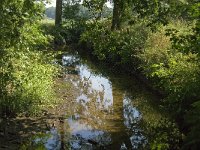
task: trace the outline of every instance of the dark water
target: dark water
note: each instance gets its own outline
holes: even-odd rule
[[[150,147],[149,141],[157,137],[151,137],[157,134],[152,134],[151,127],[149,130],[149,125],[154,124],[159,124],[165,117],[164,113],[161,113],[159,105],[157,104],[158,98],[150,92],[145,89],[146,86],[133,77],[129,76],[124,73],[120,73],[120,71],[112,71],[112,68],[98,63],[94,63],[87,58],[79,56],[79,53],[65,53],[62,58],[62,62],[64,69],[64,75],[63,82],[70,82],[75,88],[75,93],[72,95],[71,100],[67,100],[68,106],[65,110],[65,118],[62,123],[62,129],[53,128],[47,131],[45,135],[34,139],[33,143],[37,144],[42,142],[44,147],[49,150],[58,149],[92,150],[93,149],[111,149],[115,150],[120,149],[149,149]]]

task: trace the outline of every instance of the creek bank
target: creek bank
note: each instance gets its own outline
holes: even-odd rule
[[[96,125],[97,126],[103,122],[105,122],[106,126],[103,124],[99,127],[109,132],[114,139],[113,140],[111,147],[120,148],[121,144],[123,143],[130,148],[134,142],[137,146],[142,146],[142,142],[145,146],[149,146],[144,144],[147,137],[150,143],[161,141],[170,147],[178,147],[177,141],[180,139],[178,130],[175,124],[169,118],[169,113],[165,112],[164,113],[164,109],[158,102],[159,97],[146,89],[144,84],[138,81],[138,79],[123,72],[118,71],[107,65],[98,61],[92,60],[90,56],[73,49],[71,53],[64,55],[65,64],[70,66],[70,70],[66,71],[69,75],[65,76],[72,81],[72,83],[79,87],[80,93],[77,98],[77,107],[79,104],[82,112],[88,115],[87,117],[78,115],[77,121],[73,122],[80,124],[80,120],[84,122],[91,124],[92,126]],[[108,103],[110,107],[104,108],[106,105],[104,106],[104,102]],[[162,135],[163,140],[155,137]],[[103,106],[99,111],[98,105]],[[107,115],[101,119],[101,118],[104,113]],[[119,136],[120,134],[124,136],[121,139]],[[117,125],[121,129],[116,129],[116,126]],[[110,98],[111,102],[105,100]],[[121,141],[122,139],[126,139],[125,142]],[[101,101],[97,101],[100,97]],[[92,122],[88,121],[92,118]],[[132,139],[130,144],[130,140],[128,137]],[[170,141],[170,139],[174,139],[174,141]],[[99,119],[97,120],[96,119],[99,115]],[[96,123],[91,123],[96,120]],[[113,132],[113,129],[118,130]],[[109,120],[115,119],[111,122]],[[114,127],[112,123],[116,124]],[[92,92],[93,94],[87,94]],[[114,111],[111,111],[113,107]],[[98,94],[100,95],[98,99]],[[97,116],[95,118],[92,116]],[[101,122],[97,121],[102,120]],[[91,108],[95,108],[94,110]],[[86,120],[84,119],[89,118]],[[111,126],[112,128],[108,127]]]
[[[131,77],[135,78],[143,84],[146,89],[159,97],[158,99],[162,99],[166,97],[167,95],[164,91],[154,86],[154,81],[151,80],[146,77],[145,74],[142,73],[142,71],[136,68],[137,66],[134,67],[133,64],[131,67],[130,64],[122,64],[116,63],[107,59],[103,61],[98,59],[98,57],[94,55],[93,56],[93,51],[92,47],[89,46],[89,48],[86,44],[82,43],[76,44],[77,43],[71,44],[73,43],[67,45],[67,47],[68,47],[74,51],[78,51],[82,56],[86,56],[94,62],[92,63],[104,65],[111,69],[112,72],[118,73],[122,73],[126,74]],[[161,100],[160,102],[162,103]]]
[[[19,145],[25,149],[36,148],[40,147],[48,149],[69,149],[119,149],[123,147],[137,149],[146,147],[147,149],[151,147],[153,143],[160,142],[176,147],[179,139],[179,133],[174,124],[168,117],[168,113],[163,111],[159,104],[156,103],[159,98],[151,92],[148,91],[142,83],[123,72],[117,72],[112,68],[97,61],[91,61],[89,56],[80,54],[74,50],[68,51],[62,56],[63,72],[62,76],[55,81],[55,91],[57,91],[58,97],[63,100],[61,104],[56,107],[47,110],[42,117],[31,119],[27,121],[30,118],[25,118],[24,121],[15,121],[10,127],[14,129],[15,128],[22,134],[18,134],[19,142],[12,142],[13,136],[9,145],[5,142],[4,147],[14,145],[13,147]],[[23,133],[30,133],[23,137]],[[23,126],[19,124],[23,122]],[[25,141],[28,137],[29,141]]]
[[[54,128],[59,129],[62,125],[62,121],[65,117],[65,112],[63,111],[67,108],[65,107],[71,107],[68,105],[68,101],[72,101],[73,97],[73,94],[76,93],[76,92],[71,85],[67,82],[66,81],[64,85],[62,78],[60,78],[55,81],[54,89],[56,92],[58,102],[59,101],[56,106],[53,106],[46,109],[42,111],[42,113],[35,117],[20,115],[14,118],[1,118],[0,121],[0,139],[1,143],[0,145],[0,149],[9,149],[11,150],[37,148],[37,145],[34,145],[33,141],[34,137],[38,137],[44,135],[48,132],[49,132]]]

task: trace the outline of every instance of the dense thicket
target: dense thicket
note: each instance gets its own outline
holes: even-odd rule
[[[53,93],[53,77],[56,72],[56,67],[52,66],[53,57],[44,53],[46,52],[38,50],[45,50],[48,43],[49,38],[43,35],[41,29],[40,31],[39,22],[43,16],[44,8],[42,3],[36,0],[1,0],[0,3],[0,69],[0,116],[12,116],[20,113],[27,114],[35,114],[44,106],[48,105],[52,99]]]
[[[155,88],[163,93],[165,97],[162,101],[165,107],[169,109],[175,118],[176,118],[180,128],[185,136],[181,139],[185,142],[179,144],[179,146],[174,146],[178,143],[171,144],[169,139],[159,139],[159,142],[152,141],[151,149],[178,149],[181,147],[184,149],[196,149],[200,143],[199,130],[200,132],[200,120],[198,116],[200,115],[200,98],[199,94],[200,88],[200,80],[199,76],[200,70],[199,56],[200,30],[200,24],[199,20],[200,16],[200,3],[196,0],[189,1],[185,0],[159,0],[161,1],[155,0],[129,0],[125,1],[119,0],[114,0],[113,9],[113,16],[105,18],[101,16],[103,9],[102,9],[106,1],[85,0],[83,4],[89,11],[94,12],[94,17],[87,19],[83,24],[72,23],[74,24],[68,24],[68,29],[71,28],[71,30],[64,30],[64,35],[74,36],[77,40],[73,40],[87,46],[95,57],[101,60],[121,66],[130,72],[136,73],[150,80]],[[79,19],[78,12],[74,11],[76,18],[71,17],[70,20],[74,20],[78,17]],[[68,7],[64,7],[64,11],[70,8],[73,10],[72,5],[68,5]]]

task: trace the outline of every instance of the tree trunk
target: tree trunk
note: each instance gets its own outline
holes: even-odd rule
[[[121,13],[120,0],[114,0],[114,4],[113,13],[112,23],[111,30],[119,30],[120,28],[120,19]]]
[[[56,26],[60,26],[62,21],[62,0],[56,0],[56,11],[55,24]]]

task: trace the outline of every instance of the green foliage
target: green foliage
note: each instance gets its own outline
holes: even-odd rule
[[[146,125],[147,127],[148,134],[149,140],[150,149],[153,150],[167,150],[176,149],[180,149],[180,139],[182,139],[181,134],[176,124],[172,122],[168,119],[163,119],[161,118],[160,120],[156,122],[152,122]],[[162,131],[164,132],[159,132]]]
[[[1,66],[1,70],[3,70],[2,75],[0,79],[4,86],[0,88],[2,92],[3,90],[2,96],[0,100],[1,114],[12,115],[19,113],[36,114],[40,109],[38,108],[44,108],[52,103],[53,97],[53,77],[56,72],[56,68],[50,64],[52,59],[47,57],[41,52],[35,52],[27,49],[22,51],[16,51],[16,49],[9,49],[6,55],[3,56],[0,61]]]
[[[196,97],[199,89],[200,88],[197,83],[199,83],[198,75],[200,70],[199,71],[199,66],[197,54],[190,53],[186,53],[182,52],[177,49],[174,49],[169,37],[165,36],[165,31],[163,30],[167,28],[167,26],[159,31],[150,35],[148,41],[147,39],[146,45],[144,51],[140,54],[138,56],[141,60],[142,63],[141,66],[143,68],[144,72],[149,78],[153,79],[157,86],[164,90],[168,95],[168,100],[172,105],[176,106],[175,103],[178,103],[178,107],[181,107],[183,103],[190,103],[193,101],[187,102],[183,101],[189,99],[192,97]],[[188,33],[179,33],[181,35]],[[180,112],[180,109],[174,108]],[[178,33],[175,35],[178,36]]]
[[[193,25],[188,27],[188,24],[183,23],[179,22],[178,24],[169,24],[168,27],[163,27],[159,30],[151,34],[150,35],[147,41],[143,52],[137,55],[142,62],[140,65],[144,73],[149,79],[153,80],[154,85],[159,88],[167,94],[165,101],[169,106],[172,111],[178,115],[183,116],[189,110],[186,121],[190,127],[190,131],[186,140],[186,144],[182,147],[189,150],[191,145],[192,149],[196,149],[199,142],[198,137],[199,133],[197,132],[199,129],[198,120],[199,109],[198,105],[200,86],[200,81],[199,76],[200,70],[199,57],[197,51],[186,51],[185,47],[190,48],[191,41],[187,39],[187,42],[174,42],[176,36],[177,41],[188,35],[192,35],[196,32],[192,29]],[[179,32],[175,32],[170,36],[166,36],[165,30],[173,27]],[[192,103],[196,107],[194,109],[190,107]]]
[[[103,11],[103,8],[105,4],[107,1],[108,0],[83,0],[83,6],[89,9],[92,13],[93,17],[97,18],[95,19],[99,19],[103,16],[101,16]]]
[[[94,11],[93,13],[93,9],[98,9],[99,12],[100,6],[98,5],[102,4],[100,13],[100,17],[99,20],[102,17],[107,18],[111,16],[112,10],[104,5],[105,2],[103,1],[84,1],[82,5],[81,3],[80,5],[79,0],[64,0],[63,3],[63,25],[62,29],[60,29],[61,36],[63,36],[64,37],[66,42],[69,43],[78,43],[80,39],[81,34],[85,31],[86,27],[86,22],[89,22],[93,20],[95,21],[95,18],[99,16],[95,14],[98,12]]]
[[[65,39],[66,42],[70,44],[74,43],[78,43],[80,39],[81,34],[84,32],[85,28],[85,21],[78,21],[74,22],[70,21],[68,22],[66,22],[63,26],[63,28],[61,34]]]
[[[25,23],[29,23],[31,24],[42,17],[42,14],[43,8],[41,4],[36,2],[32,0],[11,0],[9,1],[5,0],[1,0],[0,3],[0,17],[1,15],[0,24],[1,26],[0,31],[1,35],[0,36],[0,45],[1,49],[6,46],[11,46],[14,44],[19,42],[18,36],[19,38],[20,36],[20,31],[23,26]]]
[[[179,50],[185,53],[189,53],[190,52],[195,53],[199,53],[200,49],[199,50],[200,34],[200,23],[199,19],[200,17],[200,13],[199,8],[200,10],[200,5],[199,3],[195,3],[197,4],[191,5],[189,13],[190,13],[190,17],[193,19],[197,19],[195,20],[195,24],[194,27],[190,30],[192,30],[190,33],[186,34],[179,33],[179,31],[178,30],[173,28],[168,30],[167,36],[168,35],[172,36],[171,37],[171,40],[174,48]],[[177,34],[178,33],[180,34]]]
[[[113,62],[119,64],[126,64],[135,62],[135,55],[144,45],[144,41],[146,40],[148,33],[148,28],[145,28],[145,24],[143,23],[139,23],[131,27],[128,27],[119,31],[111,32],[109,27],[110,25],[109,21],[104,20],[106,21],[99,22],[95,24],[88,24],[88,26],[87,31],[82,34],[81,39],[82,42],[86,42],[88,45],[92,46],[94,50],[93,53],[101,60],[105,60]]]
[[[165,30],[172,26],[183,26],[179,29],[181,33],[177,33],[176,36],[187,34],[193,32],[188,27],[188,25],[180,22],[175,25],[169,24],[168,27],[162,27],[156,32],[150,32],[150,29],[145,26],[145,23],[138,23],[126,29],[122,29],[121,31],[117,31],[111,32],[109,29],[109,22],[103,21],[105,22],[99,22],[95,24],[88,24],[87,30],[82,34],[81,39],[82,42],[86,42],[89,46],[93,48],[93,54],[99,58],[97,59],[104,60],[118,64],[124,65],[132,69],[136,69],[139,67],[148,78],[154,81],[155,85],[167,94],[168,96],[166,100],[170,106],[171,105],[179,112],[183,111],[183,105],[187,104],[191,104],[193,100],[188,101],[191,97],[196,98],[198,94],[199,88],[198,84],[200,81],[198,78],[199,71],[199,67],[198,58],[197,54],[189,53],[186,54],[180,51],[173,49],[171,39],[170,37],[166,36],[166,32]],[[186,30],[184,28],[184,27],[188,29]],[[108,28],[104,27],[107,26]]]
[[[86,27],[82,30],[78,30],[81,26],[73,28],[73,23],[69,26],[73,29],[70,34],[71,35],[77,31],[81,31],[77,35],[81,35],[80,43],[85,44],[99,60],[103,60],[115,64],[119,65],[130,72],[137,71],[143,74],[147,78],[152,81],[153,85],[165,95],[164,101],[166,105],[179,120],[183,120],[185,114],[194,114],[193,118],[189,115],[188,120],[189,130],[188,137],[186,137],[186,150],[190,146],[195,149],[199,142],[199,132],[194,132],[199,129],[199,126],[199,103],[200,80],[199,77],[200,72],[199,53],[200,34],[199,11],[199,2],[195,0],[175,0],[151,0],[141,0],[127,1],[115,0],[114,5],[112,23],[112,27],[113,31],[110,30],[111,22],[109,19],[105,19],[92,21],[90,20],[86,21]],[[165,132],[153,140],[151,142],[151,149],[180,149],[178,145],[180,141],[173,141],[167,137],[169,137],[169,133],[173,133],[171,136],[178,139],[180,136],[174,125],[166,121],[162,121],[161,124],[165,124],[173,129],[172,132]],[[95,16],[98,20],[101,15],[103,4],[107,1],[85,0],[83,5],[93,12]],[[164,130],[168,128],[161,129],[161,125],[157,124],[155,129]],[[173,147],[170,145],[176,145]]]
[[[93,23],[87,23],[88,27],[81,37],[81,42],[87,43],[88,47],[92,48],[92,52],[98,59],[110,62],[117,65],[126,66],[122,69],[128,68],[131,73],[133,69],[138,69],[149,79],[153,82],[156,88],[164,92],[166,96],[164,100],[173,113],[177,115],[184,115],[190,107],[190,105],[199,99],[200,83],[199,75],[200,71],[199,57],[197,52],[191,51],[186,52],[183,48],[187,46],[188,43],[191,44],[191,40],[186,43],[177,43],[178,48],[174,46],[174,37],[180,38],[179,37],[196,34],[194,29],[193,31],[194,24],[183,21],[173,21],[167,26],[160,26],[156,32],[152,32],[145,22],[138,22],[131,26],[117,31],[110,31],[110,22],[106,20]],[[170,132],[166,132],[161,135],[157,135],[157,138],[151,141],[151,149],[179,149],[179,141],[172,141],[172,139],[181,139],[180,134],[173,124],[169,124],[173,130],[173,134],[169,136]],[[188,142],[196,141],[197,134],[194,134],[198,127],[198,125],[190,124],[192,128],[188,138]],[[179,31],[168,36],[168,31],[173,28]],[[197,108],[191,112],[194,113],[198,113],[198,108]],[[161,125],[157,124],[156,129],[160,129]],[[164,120],[163,124],[169,125]],[[194,117],[194,121],[198,121],[198,119]],[[175,138],[167,138],[171,136]],[[175,145],[175,148],[170,146]]]
[[[200,101],[196,101],[198,102],[195,102],[192,106],[191,110],[189,111],[188,112],[186,116],[185,115],[186,125],[192,127],[189,129],[189,133],[186,138],[183,147],[184,150],[197,150],[199,149],[200,137],[200,117],[199,119],[200,111]]]
[[[65,0],[63,4],[63,16],[64,22],[63,20],[63,25],[62,29],[59,29],[62,37],[64,37],[66,42],[69,43],[78,43],[80,36],[80,35],[83,31],[85,27],[85,24],[86,20],[91,18],[89,11],[84,7],[80,4],[79,5],[79,1],[75,0],[76,1],[70,0]]]
[[[40,22],[40,26],[39,27],[41,31],[46,35],[44,36],[48,36],[49,40],[51,41],[53,37],[52,36],[54,35],[55,29],[55,21],[53,20],[48,19],[44,19]]]
[[[170,0],[150,0],[152,1],[144,0],[133,0],[135,1],[131,1],[133,6],[133,13],[136,13],[140,19],[141,18],[148,20],[150,26],[155,26],[155,24],[160,23],[166,25],[171,19],[172,17],[173,19],[176,18],[183,17],[183,15],[186,9],[188,4],[187,1],[183,0],[176,0],[178,1]]]
[[[42,16],[44,8],[42,3],[34,0],[2,0],[0,3],[0,16],[2,16],[0,23],[0,52],[1,56],[0,63],[0,113],[1,116],[12,116],[19,113],[30,114],[35,114],[38,112],[45,106],[52,104],[53,89],[53,78],[57,71],[56,67],[53,64],[53,56],[45,54],[45,52],[39,52],[40,49],[45,49],[48,43],[48,38],[42,34],[42,31],[40,30],[38,22]]]
[[[64,0],[63,3],[63,14],[64,22],[67,21],[67,22],[70,20],[76,21],[85,20],[94,19],[106,18],[110,17],[112,13],[112,9],[107,7],[104,3],[106,2],[96,1],[83,1],[83,4],[80,4],[79,0]],[[99,6],[100,5],[102,6]]]
[[[63,12],[63,18],[69,20],[75,20],[79,19],[79,12],[80,6],[79,2],[81,1],[77,0],[65,0],[63,3],[63,9],[64,7]]]

